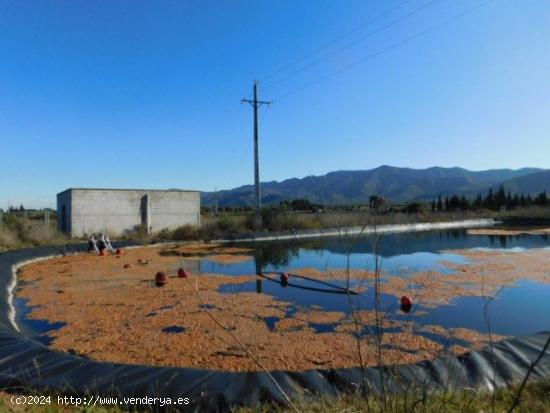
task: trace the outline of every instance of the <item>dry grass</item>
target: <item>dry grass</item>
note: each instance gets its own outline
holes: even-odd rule
[[[49,227],[44,223],[43,219],[32,219],[28,217],[11,214],[3,214],[2,222],[0,222],[0,251],[5,250],[44,245],[60,244],[68,242],[69,238],[59,232],[55,224],[55,220],[51,220]]]
[[[390,395],[385,405],[380,399],[372,396],[367,400],[359,394],[344,395],[335,399],[330,399],[319,397],[312,397],[308,400],[295,400],[296,407],[300,412],[317,413],[357,413],[361,412],[380,413],[410,413],[414,412],[431,413],[441,412],[454,413],[507,412],[511,406],[518,387],[517,385],[497,390],[493,407],[492,393],[469,390],[464,390],[452,392],[442,392],[424,396],[418,393],[411,394]],[[12,394],[0,391],[0,412],[60,413],[69,412],[110,413],[118,413],[123,411],[113,407],[97,407],[79,408],[56,405],[57,396],[52,396],[53,404],[45,406],[14,406],[9,402]],[[529,413],[548,413],[550,409],[550,380],[540,382],[533,382],[528,384],[523,391],[520,405],[513,411]],[[237,413],[285,413],[293,411],[289,408],[265,403],[255,407],[238,407],[231,411]]]
[[[317,398],[307,401],[297,401],[297,407],[301,412],[318,413],[353,413],[357,412],[382,413],[390,412],[397,413],[410,413],[414,412],[431,413],[441,412],[454,413],[507,412],[513,403],[518,385],[505,389],[501,389],[496,392],[494,406],[492,393],[469,390],[464,390],[452,392],[442,392],[424,396],[420,393],[412,394],[390,395],[386,402],[372,396],[367,400],[359,394],[345,395],[336,399],[329,399]],[[528,384],[522,395],[522,402],[515,411],[519,412],[546,413],[550,412],[550,381]],[[292,411],[284,407],[279,407],[266,404],[259,407],[251,408],[237,408],[234,413],[284,413]]]

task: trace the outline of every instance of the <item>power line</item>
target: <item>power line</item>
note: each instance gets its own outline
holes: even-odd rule
[[[323,44],[314,50],[294,60],[288,64],[281,67],[275,71],[268,75],[263,78],[262,81],[263,82],[282,72],[286,71],[287,69],[316,54],[320,51],[334,44],[367,26],[384,17],[392,12],[397,9],[414,0],[404,0],[396,5],[373,18],[363,23],[349,31],[328,42]]]
[[[441,0],[432,0],[427,3],[394,20],[378,29],[372,31],[335,51],[326,55],[303,67],[292,72],[286,76],[274,81],[267,85],[264,89],[267,89],[288,79],[326,60],[331,57],[348,49],[373,36],[384,31],[431,6]]]
[[[453,16],[441,22],[393,44],[358,61],[352,64],[339,69],[311,82],[307,83],[301,87],[295,89],[280,96],[273,100],[274,102],[299,92],[321,82],[333,77],[358,65],[362,64],[388,52],[405,44],[408,43],[457,20],[467,16],[497,0],[487,0],[480,4],[463,12]]]

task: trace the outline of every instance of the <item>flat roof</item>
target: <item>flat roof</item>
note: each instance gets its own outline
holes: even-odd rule
[[[202,191],[195,190],[171,189],[156,189],[124,188],[117,189],[115,188],[69,188],[57,194],[59,195],[69,191],[116,191],[120,192],[127,191],[153,192],[195,192],[199,193]]]

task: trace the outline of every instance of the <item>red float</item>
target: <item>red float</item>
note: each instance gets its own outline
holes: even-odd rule
[[[412,298],[408,296],[402,296],[400,300],[401,308],[401,309],[404,313],[408,313],[411,311],[412,307]]]
[[[188,273],[185,269],[181,268],[179,268],[177,274],[179,279],[180,278],[187,278],[189,274]]]
[[[286,287],[288,286],[289,274],[287,273],[281,273],[280,279],[280,283],[282,287]]]
[[[408,296],[402,296],[401,299],[401,304],[406,305],[412,306],[412,298]]]
[[[155,284],[157,287],[161,287],[163,286],[167,283],[168,279],[166,273],[162,272],[164,271],[160,271],[156,273],[155,278]]]

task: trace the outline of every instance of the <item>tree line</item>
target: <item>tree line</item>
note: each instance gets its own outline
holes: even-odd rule
[[[546,191],[541,192],[534,197],[530,194],[516,193],[513,194],[501,185],[497,191],[490,189],[484,198],[480,192],[474,199],[468,199],[465,195],[459,196],[457,195],[447,196],[443,199],[441,195],[436,200],[432,201],[431,207],[432,211],[461,211],[487,209],[491,210],[512,209],[520,207],[539,206],[544,207],[550,205]]]
[[[546,191],[541,192],[537,195],[514,193],[505,190],[504,186],[500,186],[497,191],[490,189],[484,197],[480,192],[473,198],[469,198],[464,195],[448,195],[444,197],[440,194],[438,199],[431,201],[431,208],[432,212],[480,210],[485,209],[490,210],[513,209],[521,207],[538,206],[544,207],[550,205]],[[264,209],[283,211],[320,212],[325,210],[342,211],[357,211],[373,209],[383,213],[399,212],[416,213],[424,211],[430,208],[430,202],[411,202],[402,207],[386,200],[377,195],[371,195],[368,202],[362,203],[326,205],[312,202],[307,199],[282,200],[277,204],[266,205]],[[201,206],[201,213],[232,212],[251,212],[255,209],[250,206],[221,206],[217,208],[210,206]]]

